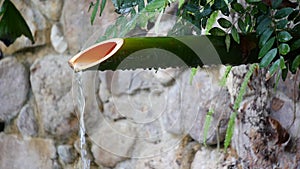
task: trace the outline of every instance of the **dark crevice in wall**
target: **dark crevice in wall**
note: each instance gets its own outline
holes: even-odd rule
[[[0,132],[3,132],[5,128],[5,122],[1,121],[0,122]]]

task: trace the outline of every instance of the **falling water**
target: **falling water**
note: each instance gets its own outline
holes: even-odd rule
[[[80,115],[79,123],[80,125],[80,143],[81,153],[82,165],[82,169],[89,169],[90,167],[90,161],[87,156],[87,146],[85,136],[85,131],[84,116],[85,104],[85,100],[83,92],[82,77],[82,73],[81,71],[77,73],[75,73],[75,74],[77,85],[77,104]]]

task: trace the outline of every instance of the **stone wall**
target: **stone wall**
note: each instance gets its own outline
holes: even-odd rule
[[[235,151],[242,143],[234,141],[232,147],[227,154],[222,153],[216,149],[217,142],[224,140],[226,127],[231,111],[233,85],[229,83],[226,87],[220,87],[218,83],[223,75],[225,69],[222,65],[199,69],[194,79],[190,82],[190,70],[182,69],[149,70],[92,72],[83,73],[84,90],[86,102],[85,121],[87,130],[88,156],[91,161],[91,168],[137,169],[144,168],[154,169],[168,168],[172,169],[225,168],[229,166],[236,166],[240,161]],[[74,0],[55,0],[51,1],[33,0],[12,0],[27,21],[36,41],[34,45],[24,37],[19,38],[14,44],[7,48],[1,44],[5,57],[0,60],[0,123],[0,169],[41,168],[80,168],[81,164],[80,153],[80,148],[77,99],[77,84],[74,78],[74,73],[67,63],[71,56],[80,51],[92,33],[104,31],[107,26],[114,21],[117,16],[112,5],[109,0],[101,20],[97,18],[94,25],[90,25],[88,9],[90,1]],[[299,87],[294,85],[295,76],[289,75],[285,82],[280,81],[275,92],[270,84],[268,99],[268,113],[282,124],[287,129],[296,141],[299,136]],[[207,147],[203,146],[203,129],[206,114],[210,108],[214,109],[212,124],[208,131],[206,143]],[[298,154],[294,151],[289,151],[285,158],[289,155]],[[300,76],[296,82],[299,84]],[[292,127],[288,128],[293,121]]]

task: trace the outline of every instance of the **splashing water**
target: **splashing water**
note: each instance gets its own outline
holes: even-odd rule
[[[82,165],[82,169],[89,169],[90,167],[90,160],[88,159],[87,152],[87,146],[85,136],[85,132],[84,116],[85,104],[85,100],[83,92],[82,75],[82,71],[75,73],[76,81],[78,86],[77,87],[77,95],[78,93],[77,100],[77,104],[80,115],[79,121],[80,133],[80,145],[81,153]]]

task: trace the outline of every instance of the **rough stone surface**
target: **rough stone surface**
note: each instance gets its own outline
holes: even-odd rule
[[[35,138],[35,139],[24,139],[19,138],[15,135],[7,135],[0,132],[0,169],[19,169],[23,168],[38,169],[53,169],[53,161],[56,157],[56,151],[52,140]]]
[[[132,147],[135,141],[136,133],[130,123],[129,123],[124,120],[122,120],[112,123],[107,121],[102,123],[97,131],[91,135],[91,140],[93,140],[91,150],[95,159],[95,161],[98,165],[102,165],[108,167],[114,167],[118,162],[122,161],[131,156]]]
[[[59,145],[57,148],[57,150],[59,157],[62,161],[62,162],[66,164],[74,162],[74,161],[77,157],[77,153],[75,149],[70,145]]]
[[[206,115],[210,108],[214,110],[212,117],[211,127],[209,129],[206,144],[217,144],[217,126],[219,126],[219,130],[220,142],[224,139],[227,123],[229,117],[228,112],[230,112],[229,103],[230,105],[230,100],[228,92],[224,89],[223,89],[218,85],[222,74],[220,74],[224,69],[221,67],[213,67],[206,69],[202,69],[198,71],[193,79],[192,83],[190,83],[190,71],[185,71],[174,83],[167,92],[167,104],[166,111],[163,115],[163,119],[166,131],[178,134],[189,133],[193,138],[203,144],[203,129]]]
[[[275,92],[271,88],[270,93],[270,99],[270,112],[270,116],[278,120],[284,128],[287,128],[291,135],[295,137],[299,137],[299,132],[300,118],[299,120],[300,114],[300,90],[299,86],[300,80],[300,70],[298,70],[298,74],[294,74],[288,73],[288,75],[285,81],[280,80],[276,92]],[[296,75],[298,75],[297,80],[296,82]]]
[[[154,168],[183,169],[190,168],[191,163],[194,158],[195,152],[200,148],[200,144],[194,141],[191,141],[191,138],[189,136],[183,137],[175,137],[169,134],[165,133],[162,140],[159,142],[148,142],[144,137],[138,137],[135,144],[131,161],[125,161],[121,163],[116,168],[120,167],[129,168],[150,168],[148,169]]]
[[[1,43],[0,47],[5,54],[11,54],[19,50],[26,48],[39,46],[44,45],[49,42],[49,34],[50,28],[51,28],[49,23],[40,12],[39,10],[33,9],[30,3],[26,3],[25,1],[13,0],[14,5],[15,5],[22,15],[27,23],[32,33],[32,34],[35,41],[34,45],[27,37],[23,36],[19,37],[13,44],[8,47]]]
[[[162,86],[159,82],[156,81],[153,75],[154,71],[136,70],[138,71],[119,71],[113,72],[109,71],[105,73],[101,73],[100,76],[101,83],[99,97],[104,103],[104,110],[103,114],[111,119],[116,119],[120,118],[125,117],[134,121],[139,122],[144,121],[142,122],[151,121],[157,119],[160,117],[164,110],[165,102]]]
[[[39,0],[32,0],[32,1],[37,7],[40,11],[44,15],[49,19],[55,21],[59,20],[60,16],[61,16],[61,12],[63,5],[64,0],[53,0],[49,1]]]
[[[154,168],[161,169],[180,169],[180,167],[178,163],[176,161],[177,156],[176,151],[176,149],[170,149],[170,150],[165,152],[161,152],[160,154],[155,156],[151,156],[147,158],[143,158],[134,160],[134,159],[131,161],[135,162],[133,168],[139,168],[150,169]],[[145,147],[145,151],[147,151],[146,149]]]
[[[175,81],[176,77],[178,77],[181,72],[180,69],[170,68],[166,68],[168,69],[164,69],[158,70],[155,74],[154,72],[154,76],[161,84],[165,85],[168,85],[174,81]]]
[[[191,169],[219,169],[223,168],[222,165],[222,163],[224,159],[224,154],[215,149],[208,148],[202,147],[201,150],[197,151],[197,152],[191,165]]]
[[[52,26],[51,31],[50,37],[51,43],[53,47],[58,53],[62,53],[65,52],[68,46],[68,45],[65,39],[63,34],[61,25],[57,23]]]
[[[31,66],[31,75],[30,79],[34,95],[43,124],[46,132],[55,136],[60,136],[66,138],[78,129],[78,121],[76,117],[74,108],[71,87],[72,89],[72,78],[73,76],[72,71],[67,64],[68,56],[58,55],[49,55],[37,61]]]
[[[17,60],[13,57],[6,57],[0,61],[0,100],[1,104],[0,111],[0,121],[6,121],[10,120],[17,115],[18,112],[22,107],[27,97],[29,85],[28,78],[28,73],[23,65],[17,62]]]
[[[99,36],[104,34],[105,29],[111,24],[113,24],[118,15],[114,12],[114,8],[111,2],[112,1],[108,1],[102,14],[101,19],[97,17],[93,26],[90,22],[90,18],[91,12],[88,13],[88,8],[91,2],[87,0],[84,1],[80,0],[65,0],[61,19],[64,26],[64,30],[65,36],[67,40],[69,48],[72,54],[74,54],[81,50],[88,39],[94,32]]]
[[[19,130],[22,134],[24,136],[36,136],[38,133],[38,127],[37,120],[35,116],[33,107],[27,104],[21,109],[20,114],[18,118],[17,125]]]

